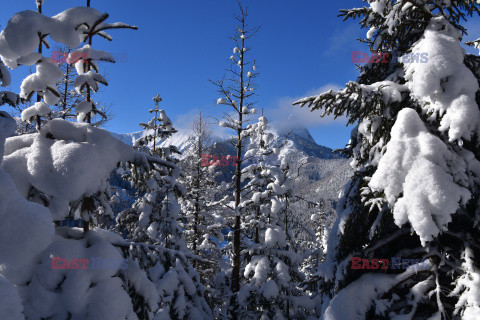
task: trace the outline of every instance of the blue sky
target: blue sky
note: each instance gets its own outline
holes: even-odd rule
[[[178,127],[188,127],[190,116],[199,110],[216,117],[226,110],[216,106],[217,90],[207,81],[221,78],[228,63],[234,45],[228,37],[235,31],[233,15],[237,5],[235,0],[92,0],[92,7],[110,14],[110,22],[120,21],[139,26],[139,31],[125,30],[113,31],[114,40],[110,43],[101,39],[94,40],[94,48],[108,51],[118,58],[118,64],[102,64],[110,85],[95,99],[111,105],[115,117],[106,128],[116,132],[131,132],[141,130],[137,123],[146,121],[149,117],[148,110],[153,104],[152,97],[158,93],[163,97],[162,106]],[[295,112],[298,121],[307,126],[318,143],[333,148],[343,147],[348,141],[351,129],[345,127],[345,120],[321,119],[318,113],[297,112],[298,107],[289,107],[293,100],[331,88],[340,88],[350,80],[355,80],[358,73],[351,61],[351,50],[367,50],[354,40],[365,34],[355,21],[343,22],[337,16],[339,9],[364,6],[361,0],[320,1],[316,0],[246,0],[250,15],[249,22],[262,28],[258,36],[251,41],[252,56],[256,59],[259,73],[257,92],[257,108],[264,108],[267,116],[276,120],[287,119],[291,112]],[[35,9],[35,0],[15,0],[3,5],[0,14],[0,24],[3,28],[10,17],[18,11]],[[85,5],[86,0],[45,0],[44,14],[53,15],[69,7]],[[13,81],[11,90],[18,92],[20,83],[27,70],[18,69],[12,72]]]

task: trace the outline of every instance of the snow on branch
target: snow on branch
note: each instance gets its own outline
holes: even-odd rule
[[[458,210],[461,205],[465,205],[472,195],[464,186],[467,185],[466,171],[469,165],[461,158],[450,151],[443,141],[429,132],[415,110],[408,108],[401,110],[392,129],[391,138],[386,147],[387,151],[379,161],[378,168],[368,185],[374,190],[384,192],[386,200],[393,209],[395,223],[400,227],[409,221],[424,246],[427,241],[433,240],[441,231],[447,230],[448,223],[452,221],[451,216]],[[480,164],[472,161],[471,165],[477,168]],[[425,189],[426,185],[435,187]]]
[[[8,69],[7,68],[1,60],[0,61],[0,86],[5,87],[10,85],[11,81],[11,77]]]
[[[6,91],[0,91],[0,106],[6,104],[7,104],[13,107],[21,103],[23,101],[22,100],[19,95],[16,94],[12,92]]]
[[[128,25],[123,23],[103,23],[108,18],[108,14],[100,12],[90,7],[75,7],[64,11],[52,17],[48,17],[35,11],[23,11],[14,15],[9,21],[6,27],[0,34],[0,57],[5,64],[10,68],[17,68],[20,64],[19,59],[29,55],[37,50],[42,37],[48,35],[56,42],[64,44],[71,48],[77,48],[86,38],[89,35],[99,34],[103,37],[111,40],[111,37],[104,32],[104,30],[122,28],[137,29],[137,27]]]
[[[55,86],[63,76],[63,74],[56,64],[52,63],[49,59],[43,58],[41,62],[36,65],[36,72],[26,77],[21,84],[21,90],[20,97],[24,99],[29,100],[35,92],[39,93],[44,99],[47,104],[52,105],[56,104],[60,98],[60,94]]]
[[[348,124],[354,124],[357,120],[367,118],[371,113],[373,108],[377,115],[385,115],[385,112],[392,103],[403,101],[402,93],[408,92],[408,88],[404,85],[399,84],[391,81],[383,81],[370,85],[359,84],[351,81],[346,85],[346,88],[337,92],[330,90],[317,96],[306,97],[293,103],[295,105],[306,106],[312,110],[310,111],[323,109],[322,116],[334,114],[335,118],[345,115],[349,117]],[[369,102],[368,107],[365,103],[365,100]]]
[[[110,53],[103,51],[94,49],[88,44],[83,47],[79,49],[72,51],[68,56],[67,63],[75,63],[80,60],[87,60],[89,59],[95,61],[103,61],[108,62],[115,63],[114,57]]]
[[[429,121],[440,120],[439,131],[448,133],[450,143],[461,139],[470,140],[474,134],[478,134],[480,117],[480,113],[476,100],[476,94],[479,89],[478,81],[474,74],[464,63],[464,50],[459,42],[460,32],[443,17],[438,17],[431,20],[422,38],[412,47],[412,53],[428,52],[428,63],[410,64],[404,67],[406,80],[412,96],[420,102],[425,113],[429,115]]]
[[[84,91],[87,86],[88,86],[95,92],[97,92],[99,88],[98,83],[104,84],[104,85],[108,86],[108,83],[106,79],[101,75],[90,70],[86,73],[80,75],[76,78],[74,82],[74,86],[77,92],[80,94]]]
[[[172,164],[159,158],[138,153],[131,147],[114,138],[108,131],[85,124],[73,123],[60,119],[54,119],[43,126],[39,134],[17,136],[8,139],[6,143],[6,151],[3,167],[12,177],[20,193],[26,198],[31,186],[51,198],[49,206],[52,212],[54,220],[62,220],[68,213],[69,204],[108,188],[108,178],[119,162],[131,162],[148,167],[152,164],[177,168]]]
[[[22,121],[28,122],[31,123],[35,120],[35,117],[40,116],[42,117],[47,115],[47,114],[51,112],[50,108],[43,102],[37,102],[32,106],[22,111],[21,116]]]

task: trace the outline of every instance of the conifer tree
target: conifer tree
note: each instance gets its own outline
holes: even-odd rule
[[[243,200],[239,207],[245,218],[243,228],[251,238],[251,242],[245,250],[245,263],[241,288],[238,296],[239,310],[242,319],[308,319],[312,304],[310,298],[302,293],[298,286],[304,277],[299,268],[301,261],[301,256],[291,252],[286,233],[287,198],[291,196],[292,186],[287,175],[288,165],[277,156],[279,148],[273,148],[274,140],[273,134],[267,130],[267,117],[261,116],[257,122],[248,126],[245,132],[250,142],[245,158],[250,164],[243,169],[243,176],[246,181],[244,188]]]
[[[159,108],[159,104],[163,99],[157,94],[153,99],[155,102],[155,108],[149,110],[149,113],[154,113],[153,118],[146,123],[140,123],[140,126],[145,130],[145,134],[135,142],[135,147],[146,147],[151,150],[151,154],[157,154],[166,158],[170,156],[164,153],[167,149],[178,153],[178,151],[175,151],[174,146],[168,146],[168,148],[163,148],[159,147],[159,144],[166,139],[172,136],[177,130],[173,128],[171,120],[166,115],[165,111]]]
[[[147,270],[152,270],[147,277],[154,283],[159,296],[160,308],[151,314],[141,297],[137,296],[135,303],[146,319],[170,319],[174,320],[193,319],[213,319],[212,312],[205,299],[205,289],[197,272],[190,261],[196,264],[204,263],[208,261],[189,252],[181,224],[181,207],[178,202],[178,198],[184,196],[185,188],[178,183],[181,171],[171,151],[178,152],[175,146],[162,146],[163,142],[177,132],[164,110],[158,108],[161,100],[158,94],[154,99],[156,106],[149,111],[154,114],[152,119],[148,123],[140,125],[145,129],[144,135],[133,143],[138,149],[171,164],[170,168],[154,165],[149,171],[137,165],[130,165],[130,175],[129,179],[137,191],[137,199],[131,209],[124,210],[116,217],[120,229],[126,230],[130,239],[142,245],[135,249],[127,252],[131,258],[138,260],[141,268]]]
[[[337,208],[338,218],[329,236],[326,262],[319,266],[321,301],[319,308],[325,319],[473,319],[479,318],[480,302],[475,289],[478,277],[478,214],[479,122],[479,56],[466,54],[460,42],[467,29],[461,24],[467,17],[480,13],[479,3],[475,1],[412,1],[368,1],[369,6],[340,11],[345,19],[361,17],[361,26],[368,29],[367,37],[363,40],[378,57],[359,67],[360,75],[356,82],[349,82],[346,88],[337,92],[330,91],[317,96],[305,98],[297,102],[314,110],[323,109],[323,115],[348,116],[350,124],[358,123],[352,134],[352,138],[345,151],[351,157],[355,174],[344,190]],[[378,62],[380,54],[387,58],[388,63]],[[389,265],[384,261],[379,265],[378,259],[389,259]]]
[[[326,242],[328,238],[328,229],[324,220],[325,213],[321,212],[320,214],[313,214],[310,218],[312,224],[314,228],[311,235],[311,241],[308,240],[304,248],[304,260],[301,269],[305,275],[305,279],[302,284],[302,288],[305,292],[310,294],[316,298],[320,298],[319,292],[321,292],[319,287],[321,280],[317,272],[319,264],[325,262]]]
[[[97,61],[115,62],[114,58],[107,52],[93,49],[92,45],[94,36],[99,36],[110,41],[113,39],[106,31],[116,29],[139,29],[135,26],[133,26],[123,23],[108,23],[104,22],[109,18],[109,13],[104,13],[92,22],[79,24],[78,28],[83,32],[83,40],[86,44],[81,48],[71,51],[68,57],[68,63],[74,64],[78,75],[74,82],[74,86],[78,94],[85,93],[86,100],[81,102],[76,106],[77,120],[80,122],[92,123],[92,114],[99,114],[103,117],[107,116],[98,108],[96,103],[92,100],[92,92],[97,92],[99,88],[99,84],[108,85],[107,81],[99,72]],[[88,231],[92,216],[97,210],[99,202],[97,197],[87,197],[82,202],[81,207],[84,231]],[[87,7],[90,7],[91,1],[87,0]],[[104,198],[104,194],[99,196]],[[104,201],[100,200],[100,203]]]
[[[127,226],[130,237],[138,241],[153,244],[160,244],[170,249],[179,250],[186,250],[186,245],[179,222],[180,218],[180,207],[177,201],[178,197],[184,193],[184,188],[177,182],[181,171],[175,164],[177,160],[173,157],[173,153],[179,153],[175,146],[162,147],[158,145],[177,131],[163,109],[157,108],[161,98],[157,95],[154,99],[156,107],[148,112],[154,113],[154,117],[146,124],[140,124],[145,130],[144,134],[134,142],[134,146],[141,151],[150,155],[159,157],[162,161],[172,164],[172,167],[155,166],[150,170],[146,170],[142,167],[134,164],[130,165],[130,174],[128,178],[137,192],[138,197],[131,209],[127,209],[117,217],[117,221],[123,226]]]
[[[120,23],[106,23],[109,14],[103,14],[92,8],[84,7],[71,8],[52,17],[48,17],[42,14],[43,1],[36,2],[38,12],[30,11],[24,11],[17,14],[11,19],[0,35],[1,49],[0,55],[3,64],[12,69],[22,66],[29,66],[36,65],[36,72],[25,78],[21,85],[20,99],[28,101],[37,92],[37,103],[23,111],[22,118],[28,121],[35,121],[38,129],[44,125],[40,118],[49,113],[47,109],[49,105],[53,105],[59,101],[60,94],[56,86],[63,74],[55,63],[43,56],[43,47],[49,48],[48,38],[71,49],[79,47],[83,41],[90,41],[94,34],[108,39],[112,38],[104,31],[112,29],[130,28],[130,26]],[[85,231],[89,230],[89,223],[94,221],[94,215],[112,212],[108,203],[109,191],[104,189],[92,192],[83,199],[69,199],[68,204],[71,214],[75,213],[83,218]],[[38,186],[32,186],[29,199],[43,198],[42,203],[47,204],[52,202],[48,195],[50,190],[38,190]],[[79,76],[77,85],[79,89],[99,86],[88,74]],[[102,52],[90,51],[88,57],[95,61],[110,56]],[[62,203],[61,207],[53,208],[58,219],[65,216],[64,207],[66,203]],[[70,56],[85,53],[83,49],[74,50]],[[51,131],[47,137],[52,138]],[[88,58],[85,63],[89,65]],[[17,41],[20,36],[22,41]],[[92,68],[95,63],[91,62]]]
[[[217,178],[218,174],[213,164],[205,163],[205,155],[211,143],[211,128],[209,123],[205,119],[200,112],[194,119],[192,126],[192,133],[189,139],[187,148],[183,155],[180,165],[182,172],[180,181],[186,190],[186,194],[181,199],[181,206],[186,218],[184,225],[187,235],[187,241],[190,248],[194,254],[211,258],[211,260],[216,260],[221,259],[222,254],[218,242],[224,242],[222,231],[225,227],[225,223],[223,215],[224,206],[222,205],[221,190],[218,186]],[[205,276],[209,280],[218,270],[210,269],[210,274]]]
[[[275,177],[272,174],[272,170],[278,171],[272,162],[272,158],[275,158],[274,152],[271,146],[273,138],[273,134],[267,131],[267,118],[263,116],[259,118],[257,123],[248,125],[243,135],[249,139],[248,150],[246,150],[244,160],[247,165],[242,171],[242,175],[243,179],[246,183],[241,194],[243,200],[239,207],[243,217],[243,228],[250,239],[256,243],[260,242],[260,230],[264,230],[266,219],[270,219],[271,193],[267,190],[267,186],[274,182]]]
[[[242,235],[240,210],[238,208],[241,202],[242,177],[244,136],[243,132],[248,121],[248,115],[256,112],[250,99],[254,94],[254,85],[253,81],[258,75],[254,61],[252,62],[249,57],[249,53],[251,49],[247,44],[257,32],[259,28],[252,28],[248,26],[247,22],[248,11],[239,3],[239,14],[234,17],[237,22],[236,30],[232,38],[236,45],[230,58],[232,66],[228,69],[229,77],[212,83],[217,87],[221,97],[217,100],[217,104],[226,106],[233,114],[226,117],[225,121],[220,122],[220,126],[229,128],[233,130],[235,134],[235,143],[237,164],[234,179],[234,213],[232,257],[231,290],[234,294],[231,301],[235,301],[235,294],[239,291],[240,287],[241,249],[241,239]],[[232,309],[234,318],[236,319],[236,314]]]
[[[179,199],[185,221],[183,225],[188,246],[192,253],[203,258],[207,263],[197,260],[192,261],[193,265],[198,271],[206,288],[209,304],[213,306],[222,304],[224,296],[219,294],[215,284],[221,283],[227,272],[227,265],[223,258],[223,252],[220,245],[224,240],[224,236],[222,232],[226,227],[224,213],[226,209],[224,202],[226,201],[222,193],[223,189],[217,178],[219,173],[215,165],[205,162],[205,156],[211,145],[211,127],[200,111],[195,117],[192,126],[192,132],[188,142],[188,146],[179,165],[183,171],[179,181],[187,192]]]

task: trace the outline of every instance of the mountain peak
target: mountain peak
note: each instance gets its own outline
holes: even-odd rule
[[[306,127],[302,126],[295,119],[292,114],[287,122],[281,123],[275,121],[270,123],[270,129],[272,133],[282,140],[290,141],[289,148],[301,152],[307,156],[311,156],[322,159],[337,159],[342,157],[334,153],[332,149],[317,144]],[[188,140],[192,133],[191,130],[184,129],[180,129],[172,137],[159,144],[159,146],[175,145],[181,152],[186,149]],[[111,133],[114,137],[129,145],[133,145],[133,142],[144,135],[144,131],[138,131],[140,132],[118,134],[120,133]],[[212,140],[218,144],[222,144],[228,141],[229,145],[232,137],[227,134],[223,135],[215,134]]]

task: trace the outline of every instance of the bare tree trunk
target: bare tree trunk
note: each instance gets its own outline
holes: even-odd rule
[[[201,180],[200,182],[201,176],[200,178],[201,172],[201,162],[199,161],[203,152],[202,141],[202,137],[198,135],[197,153],[196,172],[197,170],[195,185],[196,189],[195,200],[195,214],[194,229],[194,233],[193,250],[194,254],[197,254],[197,243],[199,240],[199,231],[198,227],[199,223],[200,207],[200,196],[199,192],[200,186]],[[202,118],[200,113],[199,124],[199,134],[202,134]]]
[[[84,219],[83,224],[83,230],[85,233],[89,231],[89,226],[90,220],[86,221]],[[87,93],[86,98],[88,102],[91,102],[91,90],[89,86],[87,86]],[[87,123],[91,124],[91,112],[87,112],[86,119]],[[88,41],[89,45],[92,45],[92,35],[89,35]],[[91,61],[87,60],[87,72],[90,71],[90,62]],[[84,202],[88,201],[88,203],[91,207],[90,199],[87,198],[83,200]],[[90,0],[87,0],[87,7],[90,7]]]
[[[241,200],[241,179],[242,173],[241,169],[242,145],[243,117],[242,108],[244,104],[245,95],[244,88],[244,56],[245,52],[243,49],[245,46],[245,39],[243,36],[241,40],[240,67],[240,103],[238,106],[238,119],[237,140],[237,160],[235,184],[235,214],[234,237],[234,254],[232,274],[232,284],[231,288],[234,293],[239,292],[240,286],[241,242],[241,225],[240,212],[237,210]],[[242,9],[242,30],[245,30],[245,15]]]
[[[234,236],[234,249],[233,251],[234,255],[233,259],[232,278],[232,283],[231,288],[234,293],[239,291],[240,287],[240,265],[241,261],[240,257],[241,251],[241,223],[240,214],[238,210],[239,205],[241,200],[241,162],[240,162],[242,150],[241,139],[241,134],[242,130],[238,128],[237,145],[237,163],[235,177],[235,213]],[[242,122],[242,115],[240,112],[239,117],[240,124]]]
[[[36,127],[37,131],[40,131],[41,125],[41,119],[39,115],[36,115],[35,120],[36,118]],[[39,34],[39,44],[38,53],[42,54],[43,49],[42,42],[42,35]],[[42,6],[40,3],[38,6],[38,13],[42,14]],[[37,91],[37,102],[39,102],[41,101],[41,97],[39,93]]]
[[[235,214],[234,237],[234,241],[232,277],[231,289],[233,293],[237,293],[240,289],[240,278],[241,256],[241,220],[240,213],[238,209],[241,199],[241,180],[242,172],[241,168],[242,158],[242,142],[243,120],[243,115],[242,110],[244,98],[244,69],[243,71],[244,63],[244,53],[243,49],[245,40],[242,38],[241,54],[240,88],[240,100],[238,116],[239,128],[237,131],[237,160],[235,186]],[[230,304],[234,306],[233,313],[233,319],[237,320],[238,318],[235,301],[236,295],[234,295]],[[245,18],[242,11],[242,30],[245,30]]]
[[[70,64],[66,63],[66,69],[64,81],[65,81],[64,89],[64,93],[63,110],[62,119],[66,119],[67,100],[68,89],[68,85],[70,74]],[[69,54],[71,50],[69,48],[67,51],[67,54]]]
[[[86,97],[88,102],[91,102],[91,90],[89,86],[87,86],[87,95]],[[91,112],[88,112],[86,116],[86,122],[90,124],[91,124]],[[87,72],[91,70],[90,60],[87,60]],[[92,43],[92,35],[89,36],[89,40],[88,42],[91,47]],[[90,0],[87,0],[87,7],[91,6],[90,5]]]

